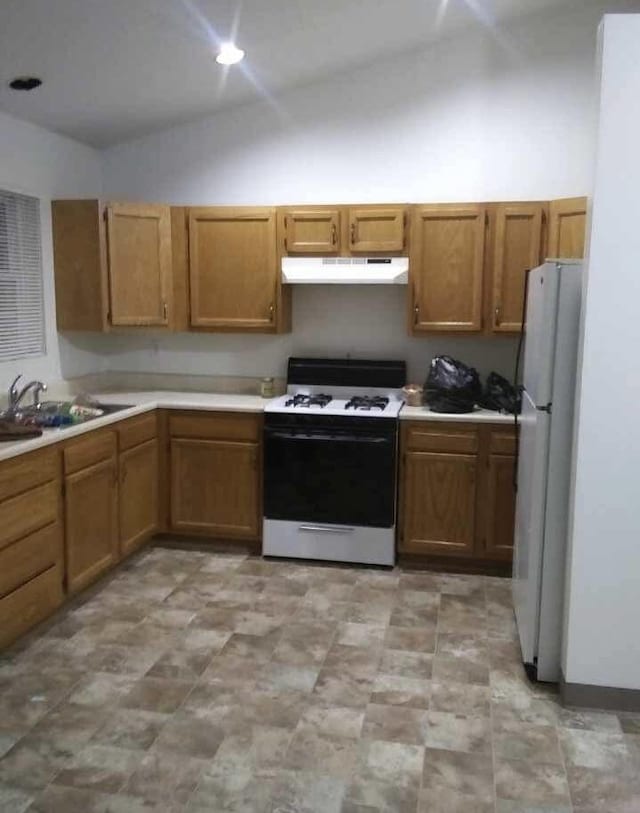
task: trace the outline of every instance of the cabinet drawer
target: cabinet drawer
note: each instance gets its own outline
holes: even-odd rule
[[[155,410],[154,412],[134,417],[122,423],[118,428],[120,450],[123,451],[155,438],[157,435],[157,420]]]
[[[0,549],[21,538],[53,522],[58,518],[60,493],[58,480],[43,485],[0,503]]]
[[[65,474],[70,474],[95,464],[116,454],[116,437],[114,431],[103,432],[93,433],[76,441],[71,442],[64,450],[64,462]]]
[[[169,419],[169,432],[171,437],[236,440],[258,441],[261,433],[262,419],[260,415],[236,413],[209,413],[186,412],[182,413],[171,413]]]
[[[23,538],[18,540],[0,551],[0,596],[3,596],[54,565],[61,563],[62,549],[62,527],[59,522],[55,522]]]
[[[0,599],[0,647],[6,646],[14,641],[18,636],[27,631],[36,624],[51,615],[61,603],[63,598],[61,572],[58,566],[54,565],[22,586]]]
[[[4,500],[29,489],[56,478],[58,474],[58,468],[59,462],[58,451],[55,447],[44,450],[22,455],[4,462],[0,466],[0,500]]]
[[[516,440],[514,430],[505,429],[504,431],[500,430],[495,430],[491,432],[490,441],[490,452],[496,454],[514,455],[516,451]]]
[[[478,450],[478,436],[476,428],[436,422],[431,423],[425,422],[407,424],[404,428],[404,437],[406,448],[411,450],[441,452],[450,452],[473,453]]]

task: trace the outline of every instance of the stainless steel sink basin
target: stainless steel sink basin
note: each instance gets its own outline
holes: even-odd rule
[[[39,408],[32,406],[21,407],[16,414],[16,422],[21,423],[28,422],[44,428],[58,428],[63,429],[77,424],[86,422],[130,408],[132,405],[122,404],[111,404],[94,403],[95,408],[101,410],[102,416],[71,417],[68,413],[68,401],[43,401]]]

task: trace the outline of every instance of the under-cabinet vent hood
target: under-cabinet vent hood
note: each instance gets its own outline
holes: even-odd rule
[[[408,257],[306,257],[302,258],[284,257],[282,261],[282,282],[292,284],[407,284],[408,276]]]

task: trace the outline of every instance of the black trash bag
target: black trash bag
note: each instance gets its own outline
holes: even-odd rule
[[[473,411],[475,404],[481,393],[481,386],[477,371],[461,362],[448,356],[444,355],[434,357],[431,362],[424,390],[424,401],[432,411],[442,413],[464,413]]]
[[[513,386],[509,381],[499,374],[495,372],[491,372],[488,377],[483,391],[478,401],[479,405],[484,408],[502,413],[519,414],[521,409],[521,388]]]

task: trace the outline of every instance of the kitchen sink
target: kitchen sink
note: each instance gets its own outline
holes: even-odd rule
[[[133,405],[126,404],[102,403],[95,403],[91,406],[102,411],[102,415],[98,416],[71,416],[68,411],[69,407],[69,401],[43,401],[39,408],[28,406],[19,408],[13,420],[20,424],[32,424],[44,428],[58,428],[63,429],[121,411],[129,408]]]

